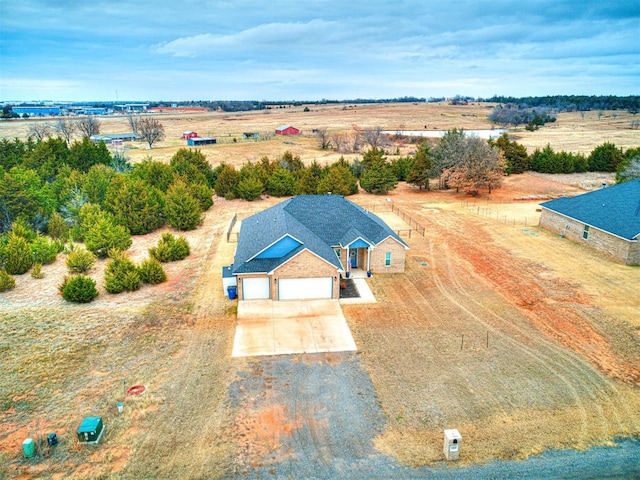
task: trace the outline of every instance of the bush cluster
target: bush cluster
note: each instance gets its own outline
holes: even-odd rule
[[[139,265],[138,270],[141,279],[145,284],[155,285],[166,281],[167,277],[166,273],[163,268],[161,264],[158,260],[151,258],[145,260]]]
[[[71,274],[85,274],[90,271],[94,264],[96,259],[95,255],[84,248],[80,248],[69,253],[66,260],[66,265]]]
[[[105,279],[104,288],[110,293],[120,293],[124,291],[134,291],[140,289],[142,282],[138,270],[133,262],[123,253],[117,252],[109,261],[106,267],[104,279]]]
[[[70,277],[65,277],[62,284],[60,285],[59,290],[65,300],[76,303],[88,303],[98,296],[98,292],[96,288],[96,282],[90,278],[82,275],[78,275]]]
[[[184,237],[180,236],[176,238],[170,233],[168,232],[163,234],[156,247],[149,248],[149,253],[152,258],[162,263],[182,260],[190,254],[190,248],[188,242]]]

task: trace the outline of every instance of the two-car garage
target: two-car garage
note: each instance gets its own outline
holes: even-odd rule
[[[277,296],[277,300],[327,299],[333,298],[334,281],[333,277],[316,277],[314,278],[280,278],[276,280]],[[244,277],[242,280],[242,300],[267,299],[272,298],[270,277]]]

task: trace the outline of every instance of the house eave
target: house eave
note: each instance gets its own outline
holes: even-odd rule
[[[637,242],[640,236],[640,232],[633,237],[631,239],[623,237],[619,235],[584,221],[584,220],[565,214],[553,209],[547,207],[541,206],[541,208],[553,213],[582,224],[583,224],[606,234],[628,242]]]

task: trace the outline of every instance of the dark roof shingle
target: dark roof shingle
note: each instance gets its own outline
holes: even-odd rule
[[[254,273],[271,271],[305,248],[311,251],[339,269],[344,268],[332,247],[344,247],[355,240],[361,238],[374,245],[390,236],[406,247],[406,243],[377,216],[339,195],[300,195],[284,201],[242,221],[234,263],[232,269],[234,273]],[[288,234],[303,244],[283,257],[275,259],[253,259],[256,255]]]
[[[564,197],[542,203],[542,207],[574,219],[591,226],[628,240],[638,239],[640,235],[640,180],[634,180],[601,189],[570,198]]]

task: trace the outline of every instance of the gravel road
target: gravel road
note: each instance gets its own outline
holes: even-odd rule
[[[640,478],[640,439],[621,440],[616,448],[594,448],[585,452],[567,451],[551,452],[519,462],[493,462],[485,465],[461,468],[444,462],[433,467],[411,468],[377,451],[372,440],[384,429],[384,417],[371,382],[356,353],[332,353],[277,356],[253,358],[229,391],[231,403],[241,411],[236,423],[239,438],[243,439],[236,478],[349,479],[414,479],[423,478],[446,479],[528,479],[553,478],[576,479],[617,479]]]

